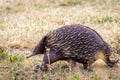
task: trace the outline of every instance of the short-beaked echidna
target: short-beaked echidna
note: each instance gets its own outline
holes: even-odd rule
[[[29,56],[26,58],[33,56],[37,54],[44,54],[43,62],[42,63],[40,67],[41,70],[47,70],[47,64],[50,64],[55,62],[59,60],[68,60],[70,59],[76,62],[82,63],[85,70],[91,70],[91,66],[96,60],[100,58],[99,55],[100,55],[99,52],[103,53],[102,54],[102,58],[108,66],[112,67],[119,61],[117,60],[110,60],[111,51],[110,47],[101,37],[96,31],[88,27],[78,24],[73,24],[75,25],[70,25],[64,26],[55,30],[50,32],[43,37],[37,45],[33,51],[33,53]],[[48,50],[50,51],[47,51]]]

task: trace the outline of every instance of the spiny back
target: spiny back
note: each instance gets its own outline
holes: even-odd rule
[[[104,45],[105,44],[103,40],[99,34],[95,31],[85,26],[81,25],[67,25],[69,26],[65,26],[55,30],[47,34],[48,39],[47,43],[48,42],[47,46],[50,47],[54,47],[52,48],[56,47],[62,50],[63,52],[66,56],[69,55],[75,56],[78,55],[87,55],[92,54],[96,51],[102,49],[102,48]]]

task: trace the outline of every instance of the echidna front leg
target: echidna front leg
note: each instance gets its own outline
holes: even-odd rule
[[[91,71],[93,71],[91,67],[92,63],[88,63],[86,64],[87,63],[83,64],[83,66],[84,70]]]
[[[43,71],[47,71],[48,69],[47,65],[49,64],[49,65],[59,60],[64,60],[64,57],[60,52],[56,51],[50,50],[50,53],[45,53],[44,56],[42,64],[40,65],[40,69]]]

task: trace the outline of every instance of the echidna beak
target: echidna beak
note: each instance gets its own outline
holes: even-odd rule
[[[31,54],[25,57],[28,58],[29,58],[35,55],[32,51],[32,54]]]

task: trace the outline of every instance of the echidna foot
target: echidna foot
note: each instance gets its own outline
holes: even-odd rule
[[[34,70],[36,72],[40,71],[39,70],[45,71],[49,70],[48,69],[47,65],[37,65]]]
[[[114,67],[119,60],[114,60],[110,61],[107,65],[111,68]]]

